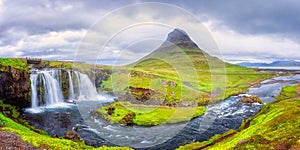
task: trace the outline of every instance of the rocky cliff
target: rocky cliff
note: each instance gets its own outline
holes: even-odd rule
[[[31,90],[30,85],[30,74],[28,70],[29,69],[18,69],[14,67],[10,66],[0,66],[1,67],[0,74],[0,99],[5,103],[11,104],[19,107],[22,108],[30,106],[30,94]]]

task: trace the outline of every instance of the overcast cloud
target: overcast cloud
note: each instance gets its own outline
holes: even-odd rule
[[[197,17],[208,28],[218,45],[223,57],[207,48],[210,54],[218,56],[225,60],[232,62],[249,61],[262,61],[285,60],[298,59],[300,56],[299,50],[300,46],[300,12],[299,5],[297,0],[278,0],[268,1],[252,0],[248,1],[230,0],[223,1],[215,0],[201,0],[179,1],[164,0],[155,2],[170,3],[176,5],[185,9]],[[92,1],[67,0],[63,1],[51,0],[43,0],[39,1],[31,0],[0,0],[0,57],[39,57],[47,59],[57,59],[72,60],[76,54],[76,50],[90,28],[108,13],[115,9],[131,4],[139,3],[144,1],[113,1],[105,0],[100,1],[96,0]],[[137,57],[141,57],[151,52],[150,48],[158,46],[160,43],[155,40],[155,46],[145,43],[149,48],[141,49],[142,48],[129,48],[126,54],[121,51],[129,46],[126,41],[132,42],[139,36],[127,35],[129,36],[121,35],[106,46],[106,53],[103,57],[107,57],[106,63],[118,57],[122,54],[122,60],[135,54]],[[150,33],[141,33],[145,34],[147,38],[151,37],[161,40],[166,38],[166,34],[171,30],[158,30]],[[168,13],[160,13],[155,17],[151,16],[153,20],[163,20],[171,22],[178,21],[177,19],[168,20],[172,14]],[[131,13],[148,12],[138,10],[119,15],[119,20],[126,20],[131,17],[139,15]],[[206,48],[205,44],[196,41],[199,47]],[[145,18],[148,15],[141,13],[139,17]],[[184,21],[192,27],[193,22]],[[120,21],[115,24],[121,24],[124,22]],[[187,34],[194,35],[191,32]]]

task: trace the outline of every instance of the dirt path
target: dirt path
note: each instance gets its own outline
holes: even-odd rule
[[[0,150],[35,150],[39,149],[26,142],[21,139],[17,134],[6,131],[0,130]]]

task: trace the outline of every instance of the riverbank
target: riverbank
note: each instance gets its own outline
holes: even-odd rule
[[[299,106],[300,108],[299,88],[300,84],[293,86],[286,86],[275,99],[277,100],[264,106],[256,116],[245,121],[237,131],[230,131],[222,135],[217,135],[207,141],[190,144],[183,146],[177,149],[183,150],[188,149],[300,149],[300,119],[299,115],[300,113]]]

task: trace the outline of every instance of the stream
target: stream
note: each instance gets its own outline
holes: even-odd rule
[[[206,106],[206,113],[202,116],[193,119],[188,122],[183,123],[162,125],[151,127],[130,126],[112,125],[101,119],[95,119],[90,114],[93,110],[104,105],[106,105],[112,102],[114,98],[107,96],[102,96],[102,100],[98,101],[89,101],[85,100],[79,101],[75,104],[62,103],[56,106],[40,108],[40,111],[33,111],[29,109],[24,111],[22,118],[31,123],[34,127],[42,129],[48,132],[49,135],[56,134],[61,137],[66,132],[75,128],[88,145],[91,145],[96,147],[104,145],[111,146],[116,145],[132,147],[136,149],[174,149],[182,145],[196,141],[202,141],[207,140],[215,134],[221,134],[231,129],[238,129],[243,121],[244,120],[255,115],[260,110],[263,105],[257,103],[249,104],[239,102],[240,98],[245,95],[257,95],[262,99],[264,103],[274,101],[274,97],[279,94],[280,91],[283,86],[292,85],[300,83],[300,75],[294,75],[292,76],[282,76],[263,81],[258,85],[249,89],[248,93],[230,97],[217,103]]]

